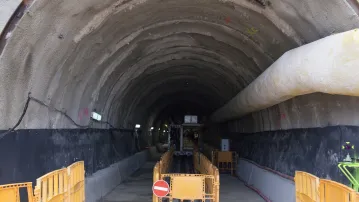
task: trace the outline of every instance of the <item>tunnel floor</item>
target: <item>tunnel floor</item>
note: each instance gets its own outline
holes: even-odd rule
[[[152,190],[153,168],[156,162],[147,162],[142,168],[137,171],[130,177],[124,182],[119,185],[99,202],[152,202]],[[228,175],[220,175],[220,202],[264,202],[264,200],[255,192],[247,187],[239,180],[232,176]]]

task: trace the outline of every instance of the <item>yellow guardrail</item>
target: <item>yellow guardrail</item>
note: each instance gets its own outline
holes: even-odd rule
[[[153,173],[153,183],[154,183],[160,179],[160,162],[157,162],[154,168]],[[159,198],[155,195],[153,193],[152,201],[155,202],[159,202]]]
[[[27,190],[27,194],[28,198],[27,201],[30,202],[34,202],[33,193],[32,182],[28,182],[24,183],[19,183],[3,185],[0,185],[0,201],[7,202],[18,202],[23,201],[25,200],[20,200],[20,188],[26,188]]]
[[[68,180],[67,169],[66,168],[53,171],[37,179],[35,188],[34,192],[36,200],[36,202],[60,202],[64,201],[66,197],[66,193],[68,192]]]
[[[238,161],[238,156],[236,152],[228,151],[222,151],[214,150],[216,151],[212,151],[212,164],[216,166],[219,170],[220,171],[227,171],[231,172],[231,175],[234,175],[236,170],[236,166]]]
[[[320,201],[323,202],[356,202],[356,192],[355,190],[337,182],[332,181],[330,180],[320,179]]]
[[[170,150],[162,156],[160,161],[156,163],[153,173],[153,183],[159,180],[164,180],[168,182],[170,186],[169,192],[167,196],[162,198],[158,198],[157,196],[153,195],[153,202],[158,202],[163,200],[161,199],[168,199],[170,202],[176,199],[180,201],[189,200],[199,200],[204,201],[219,202],[219,173],[217,168],[202,154],[198,152],[194,152],[194,161],[195,169],[198,174],[183,174],[179,173],[169,174],[168,170],[172,162],[173,150]]]
[[[295,186],[296,194],[296,201],[299,202],[315,202],[319,201],[319,178],[311,174],[304,172],[300,171],[296,171],[295,174],[295,180],[296,188]]]
[[[353,189],[340,183],[333,181],[319,178],[311,174],[304,172],[300,171],[296,171],[295,175],[296,197],[296,202],[359,202],[359,194]]]
[[[68,194],[70,201],[68,202],[84,202],[85,200],[85,176],[84,161],[80,161],[75,163],[74,163],[68,167],[69,182],[68,185],[69,186],[68,190],[69,190]]]
[[[207,177],[205,180],[206,193],[211,195],[213,196],[213,200],[214,202],[218,202],[219,200],[219,185],[220,187],[219,171],[217,167],[213,165],[209,159],[203,154],[195,151],[193,156],[194,160],[194,163],[195,171],[201,174],[203,174],[209,176],[213,176],[211,177]]]
[[[164,154],[162,156],[160,161],[159,162],[160,173],[167,173],[172,163],[172,160],[174,149],[172,148]]]
[[[32,182],[24,183],[12,184],[4,185],[0,185],[0,201],[9,202],[20,202],[20,198],[19,191],[20,188],[27,188],[28,202],[85,202],[85,177],[84,162],[80,161],[72,164],[69,167],[53,171],[42,176],[36,180],[36,185],[33,193]]]
[[[37,179],[36,186],[34,192],[35,194],[36,202],[85,202],[85,193],[84,178],[85,180],[84,162],[80,161],[74,163],[66,168],[53,171]]]

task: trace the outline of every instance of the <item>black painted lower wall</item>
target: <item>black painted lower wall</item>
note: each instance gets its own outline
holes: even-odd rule
[[[61,130],[41,129],[37,130],[18,130],[7,135],[0,140],[0,184],[3,184],[29,181],[34,182],[39,177],[51,171],[68,166],[74,162],[84,160],[85,164],[86,176],[90,176],[95,172],[123,159],[131,155],[136,152],[133,142],[133,132],[130,130],[123,130],[83,129],[65,129]]]
[[[313,174],[321,178],[329,179],[349,185],[349,182],[346,178],[340,171],[337,164],[344,159],[348,152],[340,147],[348,141],[354,144],[359,153],[359,127],[347,126],[332,126],[330,127],[321,128],[299,129],[277,131],[273,131],[250,134],[230,133],[231,141],[231,149],[237,151],[241,157],[251,160],[259,164],[288,175],[293,176],[296,170],[305,171]],[[350,153],[351,157],[354,151],[353,149]]]

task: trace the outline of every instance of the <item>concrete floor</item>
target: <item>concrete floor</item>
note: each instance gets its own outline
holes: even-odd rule
[[[141,169],[136,172],[127,180],[123,183],[118,186],[103,199],[102,202],[152,202],[152,173],[155,162],[147,162]],[[240,181],[234,177],[227,175],[222,175],[221,177],[220,202],[264,202],[264,200],[256,193],[247,187]]]

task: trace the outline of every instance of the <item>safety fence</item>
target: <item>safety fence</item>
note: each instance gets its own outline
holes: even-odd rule
[[[155,164],[153,175],[153,181],[154,183],[160,180],[164,180],[168,182],[169,186],[169,192],[167,196],[160,198],[153,194],[153,202],[178,200],[181,201],[188,200],[192,201],[196,200],[212,202],[219,202],[219,173],[217,168],[211,164],[211,162],[202,154],[198,152],[194,152],[194,163],[195,169],[197,174],[168,173],[168,170],[172,162],[173,150],[170,150],[162,156],[160,161]]]
[[[68,167],[50,172],[36,180],[36,185],[34,191],[31,182],[5,185],[0,185],[0,201],[13,202],[20,202],[20,188],[26,188],[27,190],[28,202],[85,202],[85,177],[84,162],[80,161],[74,163]]]
[[[212,164],[216,166],[219,170],[221,172],[230,172],[233,176],[235,173],[238,161],[238,155],[236,152],[228,151],[221,151],[215,150],[213,151],[212,152]]]
[[[359,194],[353,189],[340,183],[333,181],[319,178],[315,176],[305,172],[300,171],[296,171],[295,175],[296,197],[296,202],[359,202]]]
[[[32,183],[31,182],[28,182],[24,183],[18,183],[14,184],[0,185],[0,201],[9,202],[19,202],[24,200],[20,200],[20,188],[22,188],[26,189],[28,198],[28,202],[33,202],[34,200],[32,193],[33,193]]]

